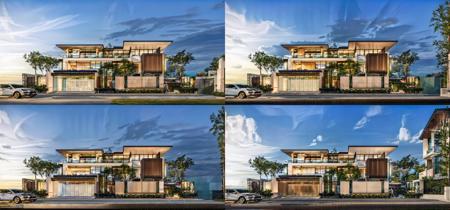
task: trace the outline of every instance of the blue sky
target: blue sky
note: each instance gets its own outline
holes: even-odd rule
[[[411,49],[419,54],[420,60],[411,67],[414,74],[421,75],[432,73],[437,71],[436,65],[435,52],[431,42],[439,37],[429,25],[432,12],[444,0],[381,0],[377,1],[355,0],[305,0],[301,1],[289,0],[272,1],[268,0],[249,0],[245,1],[235,0],[227,0],[226,5],[226,37],[227,61],[227,80],[233,82],[242,82],[246,80],[245,73],[250,72],[257,73],[256,69],[248,60],[247,55],[257,50],[264,50],[275,55],[282,55],[289,54],[279,44],[303,41],[316,41],[341,44],[345,44],[348,40],[358,38],[399,40],[398,44],[391,50],[391,54],[397,54],[407,49]]]
[[[60,148],[110,148],[114,151],[120,151],[123,145],[172,145],[173,147],[166,155],[166,159],[172,160],[184,154],[194,159],[195,165],[187,171],[187,178],[194,181],[201,197],[209,198],[209,190],[220,189],[221,181],[219,158],[219,152],[216,139],[209,131],[211,125],[209,119],[210,114],[218,112],[219,106],[100,106],[93,105],[89,106],[35,106],[7,105],[0,107],[0,166],[0,183],[18,183],[20,188],[20,180],[24,177],[32,177],[31,173],[24,167],[22,162],[24,158],[37,155],[48,160],[61,161],[61,156],[54,150]]]
[[[282,162],[289,159],[280,149],[293,149],[297,148],[310,149],[322,148],[331,150],[335,148],[339,151],[347,151],[347,145],[398,145],[398,149],[390,155],[395,160],[410,154],[422,161],[422,145],[419,137],[428,120],[435,108],[441,108],[441,106],[394,106],[390,105],[376,106],[359,105],[355,106],[346,105],[310,106],[274,106],[255,105],[251,106],[227,106],[226,137],[226,182],[228,186],[243,186],[247,177],[258,177],[248,165],[248,160],[259,155]]]
[[[207,67],[212,58],[224,54],[224,13],[223,0],[192,0],[188,1],[176,0],[155,1],[133,0],[122,1],[118,0],[99,0],[93,1],[83,0],[50,1],[2,0],[0,6],[0,74],[8,74],[26,72],[33,72],[29,66],[23,61],[23,54],[35,49],[50,55],[58,55],[62,52],[54,46],[55,44],[66,43],[99,43],[117,45],[121,45],[123,40],[172,40],[175,42],[166,50],[169,55],[184,49],[193,53],[196,60],[186,68],[191,72],[202,70]]]

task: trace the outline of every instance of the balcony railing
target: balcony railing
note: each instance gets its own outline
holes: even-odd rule
[[[355,58],[355,56],[351,55],[293,55],[292,58],[349,58],[347,59]]]
[[[64,163],[128,163],[131,162],[127,159],[123,160],[122,159],[108,160],[99,160],[92,158],[93,159],[89,158],[85,159],[73,160],[74,159],[65,160]]]
[[[352,160],[289,160],[289,163],[353,163],[356,161]]]
[[[130,58],[130,54],[123,54],[105,55],[87,54],[74,55],[68,54],[70,55],[64,55],[64,58]]]

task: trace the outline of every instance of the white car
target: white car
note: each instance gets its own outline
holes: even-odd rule
[[[242,204],[250,202],[258,202],[262,200],[262,196],[256,193],[251,193],[246,190],[240,189],[227,189],[225,195],[225,200],[229,201],[233,201],[233,202]]]
[[[2,96],[6,96],[13,97],[17,99],[23,97],[33,97],[37,95],[36,90],[31,88],[26,88],[20,85],[12,84],[1,84],[0,87],[0,95]]]
[[[25,192],[21,191],[23,190],[11,189],[0,189],[0,200],[7,201],[11,201],[17,204],[24,202],[33,202],[37,200],[37,198],[34,194]]]
[[[257,97],[261,96],[262,93],[261,90],[257,89],[258,88],[253,88],[247,85],[237,84],[227,84],[225,90],[225,94],[226,96],[230,96],[237,97],[241,99],[249,97]]]

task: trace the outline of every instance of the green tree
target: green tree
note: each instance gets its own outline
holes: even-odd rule
[[[37,72],[38,70],[42,73],[47,72],[49,72],[59,64],[60,60],[52,57],[50,56],[46,56],[42,54],[38,51],[32,51],[23,56],[26,62],[34,69],[35,73],[35,84],[38,85]]]
[[[116,175],[120,180],[124,182],[124,190],[126,194],[127,192],[127,187],[128,181],[136,177],[136,169],[125,164],[121,164],[116,170],[117,170]]]
[[[225,57],[225,55],[222,55],[218,57],[214,57],[211,62],[209,66],[204,69],[204,72],[213,71],[217,70],[219,65],[219,61],[220,59]]]
[[[188,169],[194,165],[194,161],[190,158],[185,155],[183,155],[172,161],[168,161],[167,164],[169,168],[169,175],[175,179],[175,181],[180,182],[184,181],[185,177],[185,173],[187,169]]]
[[[450,148],[449,135],[450,137],[449,119],[447,118],[442,121],[442,125],[441,127],[436,134],[435,137],[440,148],[439,156],[440,158],[440,165],[442,173],[442,175],[447,177],[448,181],[449,182],[446,182],[450,184]]]
[[[169,72],[167,73],[175,73],[176,76],[180,79],[184,76],[185,68],[185,66],[195,59],[192,53],[185,51],[187,50],[183,50],[173,55],[175,56],[168,56],[168,58],[167,58],[169,69],[168,67]]]
[[[107,192],[109,193],[107,186],[108,185],[108,181],[109,177],[112,177],[113,181],[114,179],[114,172],[113,168],[109,167],[105,167],[102,172],[101,172],[104,178],[103,179],[103,189],[102,187],[103,192]]]
[[[441,68],[446,76],[448,72],[448,55],[450,51],[450,45],[449,41],[450,33],[450,1],[446,0],[445,2],[440,5],[433,11],[430,25],[433,27],[434,31],[440,33],[442,38],[441,40],[436,40],[432,43],[436,48],[436,57],[438,61],[437,65]],[[447,82],[447,78],[448,77],[444,76],[444,84],[448,83]]]
[[[254,158],[249,160],[250,167],[254,169],[255,171],[259,176],[260,190],[262,190],[262,175],[263,175],[267,176],[269,173],[268,174],[269,168],[270,167],[266,158],[262,156],[258,156]]]
[[[108,79],[107,78],[110,74],[113,80],[116,78],[114,78],[116,74],[119,70],[117,63],[109,62],[104,62],[106,63],[102,63],[99,69],[98,74],[99,72],[99,77],[102,79],[101,84],[102,87],[100,88],[105,88],[108,86],[107,83]]]
[[[410,176],[414,176],[419,173],[421,172],[416,170],[420,170],[420,164],[416,157],[409,155],[403,157],[399,160],[395,161],[392,162],[392,168],[393,170],[392,177],[394,181],[398,181],[404,185],[407,183],[405,182],[412,180]]]
[[[49,161],[47,161],[43,160],[42,162],[41,160],[42,168],[42,174],[46,177],[48,177],[53,174],[56,173],[61,166],[60,164]]]
[[[269,161],[268,164],[268,174],[270,175],[272,179],[276,177],[277,174],[282,173],[287,166],[286,164],[280,163],[276,161]]]
[[[31,171],[35,178],[35,189],[38,189],[37,175],[42,174],[42,169],[41,158],[37,156],[33,156],[28,159],[24,159],[23,163],[25,164],[25,168],[26,167]]]
[[[217,114],[211,113],[210,118],[211,126],[210,131],[216,138],[219,149],[220,155],[220,164],[222,175],[222,189],[224,194],[225,192],[225,121],[226,115],[225,111],[224,106],[223,106],[219,109]]]
[[[249,55],[248,57],[253,64],[257,67],[260,72],[260,85],[262,85],[263,78],[262,77],[262,70],[270,74],[271,73],[282,66],[284,62],[282,58],[279,57],[266,54],[264,51],[257,51],[254,53]]]
[[[402,52],[400,55],[395,58],[398,64],[399,63],[402,67],[402,74],[406,77],[410,76],[409,75],[410,70],[410,66],[418,60],[420,59],[416,52],[410,51],[412,50],[409,50]]]
[[[120,76],[124,76],[125,89],[126,88],[128,87],[127,82],[128,84],[128,76],[135,74],[137,68],[135,64],[132,62],[126,59],[122,59],[119,64],[116,72],[114,73]]]

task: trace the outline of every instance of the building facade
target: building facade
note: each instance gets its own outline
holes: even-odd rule
[[[282,196],[317,197],[325,191],[324,175],[331,169],[340,169],[351,166],[357,168],[361,174],[360,180],[366,181],[382,181],[389,180],[390,174],[390,167],[388,155],[396,149],[396,146],[348,146],[348,151],[344,152],[331,152],[327,149],[284,149],[281,151],[290,157],[287,170],[287,175],[280,176],[276,179],[277,185],[275,192]],[[387,183],[377,182],[382,184],[380,191],[387,190]]]
[[[390,57],[388,52],[398,41],[384,41],[364,40],[358,41],[350,40],[347,46],[343,47],[334,47],[324,43],[309,43],[285,44],[280,45],[291,53],[285,57],[285,64],[284,69],[272,73],[272,82],[273,92],[319,92],[323,88],[350,89],[354,88],[359,89],[368,88],[388,88],[389,84]],[[356,62],[359,67],[360,72],[347,72],[347,75],[343,75],[331,64],[343,64],[350,71],[350,65],[355,65]],[[349,79],[349,75],[354,76]]]
[[[449,123],[450,110],[448,107],[443,109],[436,109],[433,113],[426,125],[420,137],[422,141],[423,147],[423,157],[425,164],[425,171],[421,172],[419,178],[421,179],[425,177],[437,179],[443,178],[441,174],[440,161],[440,156],[439,158],[440,151],[438,131],[443,127],[444,123]],[[450,141],[450,139],[447,138],[447,141]]]
[[[164,179],[166,175],[166,165],[164,159],[164,154],[170,150],[172,146],[124,146],[121,152],[106,152],[102,149],[58,149],[57,152],[62,155],[64,159],[60,173],[47,179],[47,191],[50,197],[64,197],[68,196],[73,197],[93,197],[97,193],[110,193],[123,194],[124,192],[131,193],[164,193]],[[106,168],[109,168],[113,171],[120,171],[123,165],[130,167],[134,172],[134,177],[130,175],[128,186],[124,185],[124,180],[119,180],[111,174],[108,175],[104,173]],[[108,183],[112,183],[113,186],[108,186]]]
[[[120,65],[122,60],[127,60],[135,64],[137,70],[129,82],[129,88],[138,88],[142,87],[157,88],[163,87],[164,83],[164,73],[166,69],[166,61],[164,51],[173,41],[123,41],[123,46],[109,47],[99,44],[56,44],[58,48],[64,51],[62,62],[61,70],[55,70],[50,74],[47,75],[47,86],[50,92],[91,92],[98,88],[123,88],[124,84],[123,77],[116,80],[109,76],[100,75],[99,68],[104,64],[110,62]]]

